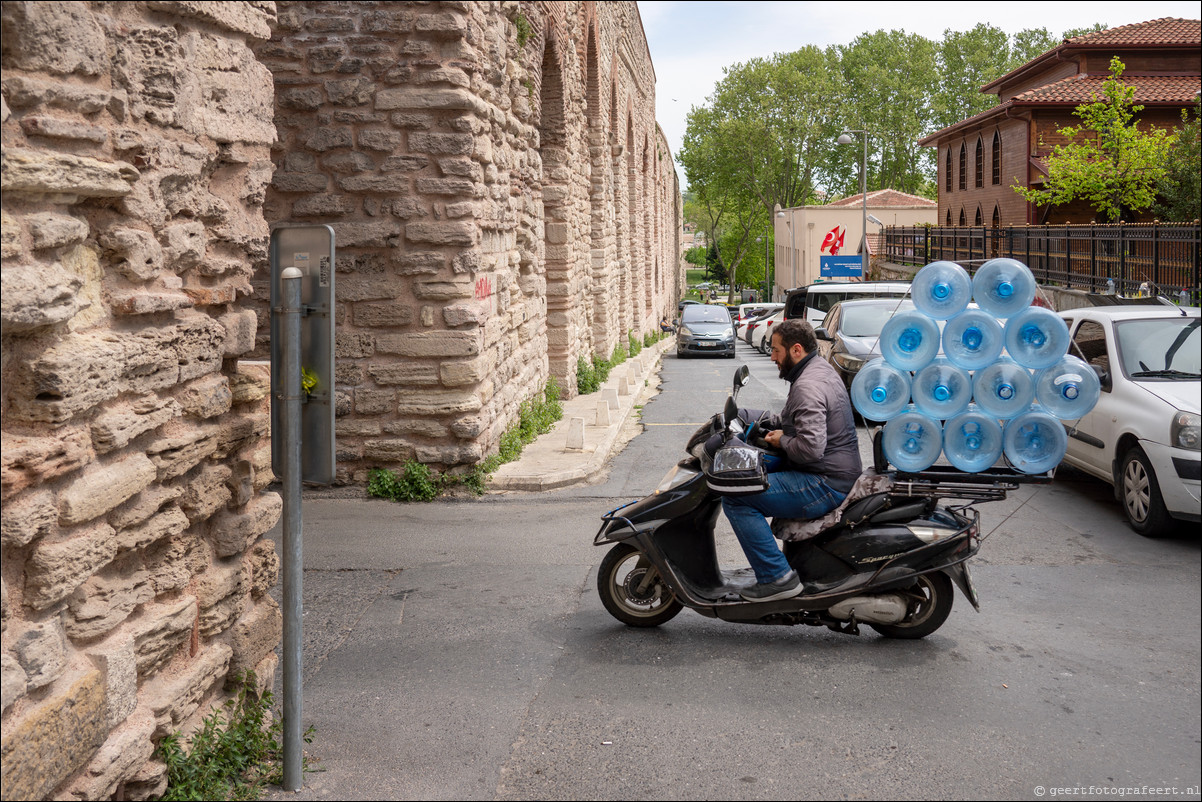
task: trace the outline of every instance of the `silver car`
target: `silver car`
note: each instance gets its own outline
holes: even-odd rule
[[[722,355],[731,358],[735,358],[735,338],[733,324],[727,307],[718,305],[704,305],[699,304],[686,306],[682,312],[680,324],[677,330],[677,354],[681,357],[694,354],[702,355]]]

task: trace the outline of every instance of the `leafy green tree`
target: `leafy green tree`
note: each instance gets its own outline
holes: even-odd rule
[[[1005,72],[1012,70],[1032,60],[1059,45],[1062,42],[1043,27],[1032,29],[1026,29],[1017,33],[1012,37],[1008,63]],[[1001,77],[1002,73],[990,80]]]
[[[1168,157],[1166,174],[1157,187],[1158,201],[1153,207],[1153,212],[1159,219],[1176,222],[1191,222],[1202,219],[1202,138],[1200,134],[1199,119],[1202,115],[1202,99],[1196,103],[1192,112],[1182,111],[1183,124],[1171,141]]]
[[[969,31],[945,30],[937,48],[939,75],[935,96],[934,111],[936,128],[943,128],[984,111],[997,103],[997,97],[980,92],[981,88],[1011,70],[1010,39],[1003,30],[984,23],[979,23]]]
[[[1133,101],[1134,89],[1120,81],[1125,65],[1116,57],[1110,61],[1111,76],[1104,81],[1102,98],[1078,107],[1074,113],[1083,121],[1081,125],[1062,128],[1057,133],[1068,140],[1068,144],[1055,146],[1047,159],[1048,177],[1042,188],[1012,187],[1026,199],[1040,205],[1060,205],[1084,199],[1099,213],[1111,222],[1119,222],[1125,210],[1136,211],[1148,208],[1156,200],[1156,187],[1165,175],[1171,138],[1167,131],[1154,128],[1141,132],[1134,117],[1144,108]]]

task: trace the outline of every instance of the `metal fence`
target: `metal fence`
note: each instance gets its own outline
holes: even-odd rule
[[[1144,224],[1031,226],[1011,227],[956,227],[948,226],[886,227],[883,258],[897,264],[921,266],[937,260],[954,261],[971,270],[991,258],[1005,257],[1019,260],[1030,267],[1039,283],[1092,292],[1117,292],[1124,295],[1152,292],[1176,297],[1183,289],[1195,305],[1201,296],[1199,285],[1199,224],[1150,223]]]

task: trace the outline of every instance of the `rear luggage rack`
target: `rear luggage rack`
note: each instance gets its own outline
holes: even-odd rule
[[[879,473],[892,473],[895,480],[894,492],[908,495],[988,501],[1004,499],[1009,491],[1017,490],[1021,484],[1051,484],[1054,471],[1039,474],[1024,474],[1000,462],[987,471],[968,473],[949,465],[934,465],[924,471],[910,472],[892,469],[884,456],[882,430],[878,430],[873,439],[874,469]]]

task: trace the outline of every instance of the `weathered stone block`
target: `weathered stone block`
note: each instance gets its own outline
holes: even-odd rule
[[[137,673],[134,640],[128,633],[122,632],[86,648],[86,653],[104,675],[106,690],[106,725],[110,728],[115,727],[133,713],[137,705]]]
[[[25,221],[32,240],[31,244],[35,250],[55,248],[78,243],[86,239],[89,232],[89,227],[86,221],[73,216],[47,212],[28,216]]]
[[[462,178],[418,178],[416,182],[417,192],[426,195],[469,196],[475,194],[476,185],[468,179]]]
[[[377,91],[375,99],[375,108],[382,111],[397,110],[443,110],[474,111],[483,104],[470,90],[461,88],[432,89],[424,87],[402,87]],[[466,154],[471,152],[471,136],[466,134],[468,142],[466,149],[460,149],[462,145],[457,145],[455,150],[438,151],[416,145],[410,140],[411,149],[432,153],[436,152]],[[416,122],[418,127],[429,127],[424,118],[420,117],[409,122]],[[394,115],[393,124],[398,123]]]
[[[215,458],[222,459],[266,436],[269,424],[267,414],[245,414],[244,415],[230,416],[222,420],[218,433],[217,449],[212,453]]]
[[[413,311],[409,306],[394,302],[361,302],[354,305],[353,314],[355,324],[359,326],[378,327],[396,327],[407,326],[413,322]]]
[[[443,385],[449,387],[453,387],[477,384],[485,378],[491,371],[495,364],[493,360],[485,355],[471,360],[443,362],[440,368],[440,378]]]
[[[58,515],[53,492],[47,490],[39,490],[19,497],[10,502],[5,502],[0,509],[0,533],[4,547],[24,547],[36,539],[53,533],[56,529]]]
[[[232,406],[232,395],[228,378],[220,374],[213,374],[193,381],[183,387],[175,397],[184,413],[200,418],[211,418],[228,412]]]
[[[405,155],[401,156],[391,156],[385,159],[380,168],[382,172],[416,172],[425,168],[429,163],[429,158],[421,155]],[[421,181],[419,178],[419,191],[425,191],[420,188]]]
[[[352,359],[370,357],[374,352],[374,335],[369,333],[335,332],[335,354],[336,358]]]
[[[66,120],[52,116],[30,115],[21,119],[20,125],[27,137],[37,137],[66,140],[78,140],[100,144],[107,142],[108,134],[104,128],[77,121]]]
[[[110,799],[119,785],[134,774],[152,757],[155,747],[152,737],[155,727],[155,719],[150,710],[145,709],[115,723],[113,730],[80,775],[75,778],[64,791],[68,799]]]
[[[123,570],[108,569],[100,575],[94,576],[74,591],[69,599],[68,612],[64,619],[66,630],[73,639],[86,640],[98,637],[114,629],[131,614],[136,607],[154,598],[154,590],[149,581],[149,574],[145,570],[135,569],[136,561],[127,559],[118,562]]]
[[[150,581],[157,595],[165,592],[182,588],[190,582],[193,575],[202,571],[210,564],[212,558],[211,547],[197,535],[189,532],[167,540],[159,541],[146,549],[146,565],[150,575]]]
[[[370,415],[391,414],[396,408],[395,391],[387,390],[378,390],[358,389],[354,395],[354,408],[356,413],[362,415]]]
[[[282,617],[277,603],[269,596],[262,596],[252,610],[245,615],[233,628],[231,642],[233,649],[233,655],[229,665],[230,672],[235,675],[254,669],[266,655],[275,649],[282,637]]]
[[[185,531],[191,523],[182,510],[175,506],[170,506],[154,515],[142,524],[119,530],[116,536],[118,549],[123,550],[137,549],[161,539],[171,537]]]
[[[117,405],[109,408],[95,419],[91,428],[92,440],[98,455],[124,446],[142,434],[153,430],[178,417],[183,409],[175,399],[165,399],[152,394],[134,403]]]
[[[357,199],[342,195],[319,194],[299,199],[292,207],[293,217],[340,217],[354,212],[357,207]]]
[[[464,276],[446,280],[436,280],[426,279],[417,281],[414,291],[418,299],[437,301],[470,298],[474,296],[474,285],[469,277]]]
[[[156,723],[154,737],[158,738],[169,734],[180,727],[198,709],[203,698],[218,685],[219,679],[228,673],[232,649],[223,643],[208,644],[193,661],[179,671],[166,676],[156,678],[146,683],[143,692],[144,704],[154,714]]]
[[[183,475],[216,451],[218,444],[218,430],[212,425],[199,425],[193,428],[188,428],[164,435],[147,446],[147,453],[150,460],[157,468],[159,481],[164,481]]]
[[[373,420],[349,420],[339,418],[335,424],[335,433],[338,438],[351,437],[374,437],[379,435],[382,431],[380,422]]]
[[[378,151],[391,152],[401,144],[401,133],[397,131],[388,129],[368,129],[358,132],[358,143],[360,148]]]
[[[162,244],[167,267],[177,273],[181,273],[199,264],[204,257],[207,246],[207,234],[203,223],[195,221],[168,226],[160,232],[159,237]]]
[[[339,247],[390,247],[393,243],[393,239],[400,235],[400,226],[396,223],[385,221],[367,223],[357,223],[335,222],[333,226]]]
[[[414,415],[431,416],[457,414],[476,411],[482,408],[482,403],[477,393],[452,390],[400,390],[398,401],[398,412],[402,415]]]
[[[414,132],[409,135],[409,145],[413,152],[437,155],[466,156],[471,155],[474,145],[474,137],[470,134],[450,134]],[[436,102],[445,97],[450,96],[471,95],[461,90],[438,90],[423,89],[419,90],[403,90],[409,92],[415,92],[427,96],[429,101]],[[378,96],[394,90],[384,90]]]
[[[134,640],[138,675],[144,678],[154,673],[182,645],[188,641],[198,618],[197,602],[193,596],[185,596],[173,601],[162,604],[144,604],[138,619],[130,624],[130,633]]]
[[[22,227],[18,220],[6,211],[0,211],[0,256],[6,260],[13,259],[20,256],[24,251],[21,243]]]
[[[109,62],[104,33],[89,7],[72,4],[11,3],[4,6],[3,21],[6,34],[21,43],[20,47],[5,48],[4,66],[36,72],[43,71],[60,75],[76,73],[91,76],[99,75],[108,70]]]
[[[109,524],[118,530],[140,525],[181,496],[183,489],[177,486],[154,484],[132,498],[124,505],[115,509],[108,517]]]
[[[109,294],[110,307],[114,314],[125,315],[135,315],[154,314],[188,308],[194,305],[194,299],[186,293],[168,290],[134,289],[125,291],[116,291]]]
[[[324,97],[322,91],[319,87],[293,87],[277,92],[277,102],[280,108],[302,111],[313,111],[319,109],[324,104]]]
[[[446,268],[446,255],[437,251],[415,251],[407,250],[401,253],[392,255],[391,259],[397,265],[396,272],[404,276],[439,273]]]
[[[322,157],[321,162],[322,166],[326,171],[343,174],[352,174],[376,170],[376,164],[369,155],[355,151],[340,151]]]
[[[245,578],[242,563],[238,561],[233,563],[223,562],[215,564],[196,578],[193,591],[197,598],[200,611],[200,634],[205,637],[212,637],[228,628],[241,615],[245,607]]]
[[[317,173],[302,173],[276,172],[272,177],[272,187],[281,192],[321,192],[327,189],[329,181],[327,176]]]
[[[236,374],[229,377],[234,404],[248,404],[257,402],[267,398],[270,392],[270,378],[243,371],[240,365],[240,371]]]
[[[399,334],[380,334],[376,336],[376,352],[387,354],[397,354],[408,357],[444,357],[471,356],[480,352],[480,338],[477,331],[432,331],[428,332],[411,332]]]
[[[15,656],[6,651],[2,654],[2,666],[0,666],[0,704],[3,712],[7,712],[10,706],[27,694],[27,678],[24,670]]]
[[[323,152],[338,148],[349,148],[353,146],[353,134],[350,128],[317,127],[306,138],[304,144],[305,148],[312,151]]]
[[[364,444],[362,457],[366,460],[374,460],[383,463],[403,463],[412,459],[414,452],[413,446],[409,441],[402,439],[374,439]]]
[[[439,440],[448,437],[448,428],[437,421],[426,419],[403,419],[386,421],[383,426],[384,432],[388,434],[414,436]]]
[[[6,334],[29,332],[69,320],[91,302],[79,294],[84,280],[56,263],[55,265],[22,265],[3,268],[0,272],[0,317]]]
[[[419,446],[416,450],[416,457],[418,461],[427,464],[439,464],[450,465],[473,464],[479,462],[483,455],[480,446],[475,444],[459,446]]]
[[[433,385],[439,382],[437,367],[430,365],[394,364],[392,365],[373,365],[368,367],[368,374],[381,386],[405,385]]]
[[[405,227],[405,236],[407,241],[412,242],[442,245],[475,246],[478,233],[475,224],[466,220],[459,222],[418,222],[408,223]]]
[[[65,669],[67,665],[66,637],[62,625],[58,619],[52,620],[29,627],[16,640],[14,649],[27,677],[27,687],[31,689],[40,688],[54,681]]]
[[[244,560],[245,571],[249,575],[251,583],[251,593],[253,597],[258,598],[272,589],[279,582],[280,559],[276,551],[274,542],[267,539],[261,539],[249,550]]]
[[[59,521],[61,525],[67,526],[91,520],[111,510],[145,488],[154,480],[156,472],[155,465],[143,454],[137,453],[120,460],[94,464],[89,467],[59,494]]]
[[[265,8],[253,3],[243,2],[233,3],[210,0],[150,0],[147,4],[151,9],[200,20],[234,32],[248,35],[265,41],[271,37],[270,25],[272,17]]]
[[[35,610],[41,610],[67,597],[96,571],[108,563],[115,557],[117,550],[114,540],[114,530],[106,523],[97,523],[79,532],[69,539],[52,542],[41,540],[35,547],[26,564],[25,604]]]
[[[123,162],[104,162],[88,157],[49,153],[16,148],[6,148],[0,156],[0,189],[6,192],[41,195],[56,195],[62,199],[88,197],[123,197],[131,192],[131,186],[140,176],[133,166]]]
[[[267,532],[276,524],[282,511],[282,497],[276,493],[265,493],[255,499],[239,512],[225,511],[213,516],[209,522],[209,536],[214,545],[215,554],[220,558],[228,557],[244,551],[254,539]]]
[[[203,521],[227,504],[231,497],[231,492],[227,484],[232,475],[231,467],[224,465],[210,465],[202,469],[187,485],[180,499],[179,504],[191,522]]]
[[[395,173],[382,175],[358,175],[346,176],[338,179],[338,184],[341,189],[347,192],[354,192],[377,193],[393,195],[406,195],[411,193],[411,181],[406,175]]]
[[[479,416],[466,416],[451,423],[451,431],[458,437],[462,439],[473,439],[479,436],[486,428],[484,419]]]
[[[102,673],[93,669],[62,685],[62,692],[53,694],[12,724],[4,727],[2,744],[0,748],[0,788],[5,799],[44,799],[68,777],[86,764],[107,734],[105,718],[105,690]]]
[[[6,432],[0,435],[0,479],[5,499],[27,487],[49,481],[73,471],[91,461],[92,457],[91,440],[84,428],[69,428],[60,431],[56,437],[36,437],[17,435]]]

